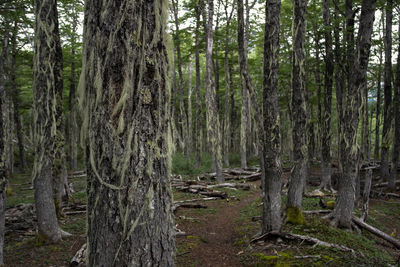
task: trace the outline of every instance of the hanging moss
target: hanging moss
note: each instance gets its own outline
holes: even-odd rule
[[[292,224],[301,225],[305,223],[305,220],[301,210],[299,207],[288,207],[286,211],[287,221],[287,222]]]

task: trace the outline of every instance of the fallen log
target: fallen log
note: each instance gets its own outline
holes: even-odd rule
[[[247,181],[256,181],[261,179],[261,173],[254,173],[254,174],[246,176],[241,177]]]
[[[288,240],[296,240],[301,242],[301,243],[305,242],[315,246],[321,246],[325,247],[334,248],[344,252],[349,252],[354,253],[356,252],[352,249],[342,245],[331,243],[325,242],[313,237],[300,235],[296,234],[280,232],[271,232],[262,235],[250,241],[252,243],[272,237],[277,237]]]
[[[179,201],[175,201],[174,204],[189,203],[191,202],[204,201],[216,200],[219,198],[215,197],[210,197],[206,198],[202,198],[192,199]]]
[[[397,239],[389,235],[370,225],[369,225],[360,219],[360,218],[353,216],[352,218],[353,222],[359,226],[360,227],[366,230],[383,239],[392,244],[398,249],[400,249],[400,240]]]
[[[199,193],[199,194],[204,195],[210,197],[218,197],[222,199],[227,199],[228,197],[227,193],[223,192],[215,191],[209,191],[211,192],[206,191],[202,192],[204,191],[200,192]]]
[[[376,188],[377,187],[386,187],[388,186],[388,182],[381,182],[383,183],[378,183],[372,186]],[[395,184],[397,185],[395,186],[400,185],[400,180],[396,180]]]
[[[325,214],[330,213],[333,211],[331,210],[310,210],[308,211],[302,211],[303,214]]]
[[[179,208],[207,208],[207,206],[203,204],[193,203],[183,203],[179,204],[173,205],[172,210],[174,212]]]
[[[72,259],[71,260],[69,266],[72,267],[81,267],[86,266],[86,242],[76,253]]]
[[[209,185],[208,188],[233,188],[237,189],[246,190],[244,191],[250,190],[250,185],[246,184],[227,183],[226,183],[221,183],[223,184]]]
[[[400,198],[400,195],[399,194],[391,193],[387,193],[379,191],[371,190],[370,193],[371,196],[376,197],[390,198],[391,197],[396,198]]]

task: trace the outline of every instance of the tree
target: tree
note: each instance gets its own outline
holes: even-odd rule
[[[216,173],[216,178],[218,182],[223,182],[222,171],[222,159],[221,142],[219,117],[218,112],[216,98],[216,93],[214,84],[212,78],[212,61],[213,39],[213,19],[214,7],[213,0],[208,0],[208,19],[207,26],[206,59],[206,114],[207,132],[211,150],[211,157]]]
[[[169,159],[170,139],[168,127],[169,111],[169,62],[167,44],[166,25],[168,1],[164,0],[140,1],[103,1],[101,5],[97,0],[87,0],[85,9],[83,67],[80,82],[80,91],[82,98],[84,134],[86,151],[88,206],[88,249],[87,262],[89,266],[174,266],[174,226],[172,210],[172,198],[169,177],[170,172]]]
[[[266,233],[272,231],[279,231],[281,227],[281,177],[282,173],[280,155],[280,123],[278,101],[278,81],[279,59],[279,44],[280,22],[280,10],[281,0],[266,0],[265,34],[264,41],[264,78],[263,101],[264,130],[263,133],[263,145],[264,167],[262,178],[266,180],[263,183],[263,210],[262,233]]]
[[[393,107],[394,119],[394,133],[393,137],[392,158],[392,167],[389,181],[388,185],[388,189],[394,191],[396,190],[396,181],[398,170],[399,161],[400,141],[400,42],[398,48],[396,72],[396,80],[394,88],[394,103]],[[399,29],[398,33],[400,36],[400,22],[399,25]]]
[[[331,117],[332,95],[333,78],[334,68],[334,56],[332,48],[332,36],[330,28],[331,27],[330,4],[330,0],[324,0],[323,3],[324,35],[325,39],[325,65],[324,100],[324,105],[322,123],[322,131],[321,141],[322,159],[321,164],[322,169],[321,188],[328,190],[332,190],[331,183],[331,153],[330,149],[331,145]]]
[[[358,171],[358,161],[357,136],[359,120],[360,97],[366,78],[371,41],[371,37],[374,19],[374,15],[376,6],[376,0],[363,0],[362,3],[359,27],[357,38],[356,53],[357,57],[354,57],[350,76],[353,77],[348,85],[347,92],[344,97],[345,103],[343,103],[344,110],[341,124],[342,126],[342,138],[340,150],[340,168],[339,189],[336,207],[331,214],[326,217],[333,218],[331,224],[340,226],[346,228],[350,228],[352,219],[355,200],[355,188],[356,178]]]
[[[293,0],[293,25],[292,29],[293,39],[292,77],[292,97],[291,106],[293,126],[293,148],[294,166],[291,172],[291,179],[288,192],[288,198],[287,207],[300,209],[302,200],[303,188],[305,186],[305,182],[307,171],[307,138],[306,134],[307,120],[305,97],[306,86],[305,81],[305,47],[306,21],[306,0]]]
[[[380,141],[380,128],[381,108],[381,83],[382,73],[381,69],[383,58],[383,54],[381,45],[379,45],[379,61],[378,72],[377,89],[377,93],[376,112],[376,116],[375,137],[375,143],[374,154],[374,158],[377,159],[379,158],[379,153],[380,145],[379,147]],[[381,16],[381,20],[379,25],[380,27],[382,26],[383,28],[384,13],[382,12]],[[381,34],[381,31],[379,27],[379,31]]]
[[[5,223],[6,197],[6,188],[7,180],[8,176],[6,168],[5,161],[6,156],[5,151],[4,124],[3,111],[5,108],[4,103],[5,95],[4,62],[5,54],[7,50],[8,42],[8,36],[7,31],[3,37],[2,47],[2,51],[0,59],[0,265],[3,265],[3,249],[4,245]]]
[[[56,1],[52,0],[37,0],[35,3],[35,42],[34,65],[34,105],[33,109],[34,115],[34,136],[35,158],[32,176],[35,190],[35,201],[37,216],[39,233],[39,237],[55,242],[61,239],[64,232],[59,228],[57,220],[55,207],[53,199],[52,181],[54,173],[52,169],[54,159],[56,131],[56,96],[57,92],[62,86],[62,61],[61,46],[58,27],[58,15]]]
[[[389,159],[390,137],[390,132],[392,121],[392,55],[392,16],[393,0],[388,0],[386,3],[386,24],[384,40],[385,59],[384,68],[384,117],[382,133],[381,156],[381,176],[385,181],[389,181]]]

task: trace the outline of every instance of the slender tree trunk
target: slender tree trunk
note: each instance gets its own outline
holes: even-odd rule
[[[76,52],[75,48],[76,42],[75,36],[73,33],[71,40],[71,77],[70,81],[69,104],[69,148],[69,168],[72,170],[76,170],[78,166],[77,165],[77,157],[78,151],[77,147],[78,139],[77,110],[76,103],[76,86],[75,82],[76,78],[75,69],[75,58]],[[78,20],[77,15],[75,10],[73,14],[72,27],[72,31],[76,33]]]
[[[381,73],[382,60],[383,56],[382,55],[382,50],[383,49],[379,48],[379,64],[378,71],[377,90],[377,94],[376,111],[376,115],[375,136],[375,140],[374,157],[375,159],[379,159],[380,141],[380,133],[381,103],[381,91],[382,71]],[[383,12],[382,14],[382,19],[383,17]]]
[[[170,151],[169,126],[167,122],[169,115],[169,87],[168,83],[169,67],[166,36],[168,1],[164,0],[142,1],[120,1],[104,0],[102,5],[96,0],[87,0],[85,7],[83,65],[81,77],[83,96],[82,102],[84,123],[87,127],[85,135],[86,145],[88,185],[88,239],[87,266],[174,266],[174,238],[171,189],[169,180],[170,168],[169,163]]]
[[[393,0],[388,0],[386,3],[386,23],[384,40],[385,48],[385,54],[384,77],[384,119],[382,133],[381,158],[381,178],[388,182],[390,176],[389,169],[389,159],[390,137],[390,133],[392,121],[392,110],[391,112],[392,104],[392,46],[392,12]]]
[[[10,74],[12,91],[11,93],[14,110],[13,114],[14,116],[14,123],[16,130],[17,137],[18,143],[19,157],[20,167],[23,171],[26,167],[26,163],[25,158],[23,138],[22,133],[22,129],[19,112],[19,90],[17,86],[16,79],[16,69],[17,43],[16,39],[18,32],[18,23],[14,21],[14,27],[13,34],[11,42],[12,42],[12,49],[11,72]]]
[[[262,178],[264,178],[263,199],[263,210],[262,233],[266,233],[272,231],[280,231],[281,227],[281,178],[282,172],[280,154],[281,150],[280,143],[280,122],[278,100],[278,81],[279,59],[279,44],[280,22],[280,10],[281,0],[267,0],[266,5],[265,35],[264,42],[264,86],[263,90],[264,134],[260,133],[263,139],[264,151],[264,168]]]
[[[229,168],[229,157],[231,141],[231,112],[230,108],[231,80],[231,76],[229,62],[229,52],[230,30],[230,24],[234,10],[234,5],[232,8],[230,14],[228,12],[229,0],[224,3],[225,9],[226,22],[225,41],[224,61],[225,81],[225,100],[224,125],[224,129],[223,134],[224,132],[223,144],[224,164]]]
[[[358,171],[358,162],[357,135],[359,119],[360,95],[365,82],[371,43],[371,37],[373,26],[374,16],[376,5],[376,0],[363,0],[362,4],[356,51],[355,55],[357,55],[353,63],[352,71],[350,75],[352,78],[347,91],[342,124],[343,139],[340,150],[345,153],[340,153],[340,169],[339,190],[336,207],[330,217],[333,217],[332,224],[346,228],[350,228],[351,224],[355,198],[355,193],[356,179]]]
[[[239,55],[240,71],[242,90],[242,98],[241,117],[240,140],[241,168],[247,168],[247,148],[248,150],[249,127],[250,112],[248,102],[249,104],[249,90],[252,90],[251,85],[251,78],[248,69],[247,50],[246,43],[248,43],[248,40],[246,40],[245,32],[244,9],[243,4],[243,0],[238,0],[238,51]]]
[[[331,183],[331,119],[332,97],[333,76],[334,70],[334,56],[332,48],[332,36],[330,28],[331,27],[330,0],[324,0],[323,5],[324,32],[325,42],[325,66],[324,99],[324,109],[322,123],[322,136],[321,140],[322,156],[322,171],[321,188],[328,190],[332,190]]]
[[[5,163],[6,154],[5,145],[5,131],[4,118],[3,113],[5,109],[4,101],[5,97],[5,77],[4,65],[5,53],[7,52],[8,40],[8,34],[6,30],[3,35],[2,53],[0,60],[0,265],[3,265],[3,251],[4,245],[5,223],[6,197],[6,188],[8,177],[7,171]]]
[[[206,111],[207,129],[207,133],[210,145],[211,152],[211,156],[216,172],[216,178],[218,182],[223,182],[222,171],[222,155],[220,130],[219,117],[217,108],[215,87],[212,80],[212,61],[213,39],[213,23],[214,5],[213,0],[208,0],[208,15],[207,32],[206,65]]]
[[[317,147],[318,151],[321,151],[321,147],[322,123],[322,106],[321,102],[322,90],[322,85],[320,71],[320,34],[319,34],[317,29],[315,29],[315,39],[314,37],[315,45],[315,54],[316,52],[315,59],[316,60],[315,67],[315,73],[314,71],[315,80],[317,88]],[[315,27],[317,26],[316,24]]]
[[[362,159],[367,161],[370,159],[369,144],[369,116],[368,109],[369,111],[368,104],[368,90],[367,81],[365,81],[365,83],[363,87],[363,91],[359,93],[361,93],[362,110],[361,131],[361,143]]]
[[[188,115],[187,140],[187,152],[190,157],[192,154],[193,133],[192,126],[192,99],[191,101],[192,95],[192,66],[190,61],[188,64],[188,78],[189,82],[188,87],[188,101],[187,99],[188,105]]]
[[[400,139],[400,42],[398,45],[397,57],[396,76],[396,80],[394,88],[394,103],[393,107],[394,119],[394,133],[393,137],[392,158],[392,168],[388,185],[388,189],[392,191],[396,191],[396,182],[399,164]],[[399,28],[398,34],[400,35],[400,23]]]
[[[200,75],[201,75],[200,70],[200,54],[199,47],[200,43],[199,39],[200,23],[200,11],[198,6],[195,7],[196,21],[195,44],[195,60],[196,82],[196,118],[194,122],[194,127],[195,149],[196,165],[200,167],[201,161],[201,141],[202,143],[201,134],[202,107],[201,102],[202,104],[201,98],[202,100],[200,88],[201,84]]]
[[[35,190],[35,202],[38,222],[39,238],[46,239],[55,242],[61,239],[61,231],[58,225],[53,197],[52,183],[56,133],[56,96],[58,88],[62,87],[62,64],[61,45],[59,37],[58,24],[58,17],[56,1],[52,0],[36,0],[35,7],[35,41],[34,64],[34,104],[33,108],[34,120],[34,135],[35,157],[32,177]]]
[[[294,166],[291,172],[291,179],[288,192],[288,196],[287,207],[300,209],[302,200],[303,188],[305,184],[307,169],[307,136],[306,132],[307,124],[307,120],[305,98],[306,83],[305,82],[305,45],[306,23],[306,0],[293,0],[293,25],[292,29],[293,38],[292,83],[292,102],[291,102],[293,126],[293,146]]]

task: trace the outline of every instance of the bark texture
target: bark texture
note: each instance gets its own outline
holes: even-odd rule
[[[55,207],[53,199],[52,181],[53,177],[53,167],[56,133],[57,135],[56,118],[56,92],[62,85],[62,67],[61,63],[62,59],[58,27],[58,17],[56,1],[52,0],[37,0],[35,3],[35,39],[34,62],[34,103],[33,107],[34,127],[34,140],[35,156],[32,177],[35,190],[35,201],[37,216],[39,233],[39,237],[55,242],[61,239],[61,232],[57,220]]]
[[[88,0],[85,5],[83,65],[79,88],[83,110],[83,125],[86,148],[88,211],[88,243],[87,254],[88,266],[174,266],[174,222],[171,208],[172,198],[169,178],[171,141],[168,128],[170,87],[168,75],[170,71],[169,64],[168,50],[172,50],[166,34],[166,25],[168,1],[164,0],[140,1],[106,1]]]
[[[331,26],[330,4],[330,0],[324,0],[323,5],[324,34],[325,38],[325,66],[324,99],[324,106],[322,124],[322,134],[321,139],[322,157],[322,171],[321,188],[328,190],[332,190],[331,183],[331,118],[332,96],[333,79],[334,65],[334,56],[332,48],[332,36],[330,28]]]
[[[211,158],[217,174],[216,179],[219,182],[223,182],[222,171],[222,155],[219,117],[218,112],[216,98],[216,93],[214,84],[212,78],[212,66],[213,36],[213,21],[214,7],[213,0],[208,0],[208,19],[207,26],[206,59],[206,111],[207,133],[210,146],[211,154]]]
[[[4,54],[6,50],[8,43],[8,35],[6,32],[3,37],[2,52],[0,59],[0,265],[3,265],[3,249],[4,245],[5,223],[6,197],[7,172],[6,169],[5,160],[6,156],[5,152],[4,123],[3,111],[5,107],[4,108],[5,89],[4,66]]]
[[[263,100],[263,115],[264,129],[263,133],[264,168],[262,177],[264,180],[263,185],[263,210],[262,233],[274,231],[280,231],[281,227],[281,180],[282,172],[280,154],[281,149],[280,144],[280,122],[278,100],[278,82],[279,60],[279,44],[280,22],[280,12],[281,0],[266,0],[266,7],[265,33],[264,42],[264,77]]]
[[[389,190],[394,191],[396,190],[396,181],[398,170],[399,163],[400,141],[400,44],[399,42],[397,54],[398,52],[396,71],[396,79],[394,89],[394,103],[393,107],[394,119],[394,133],[393,137],[392,158],[392,167],[389,180],[388,187]],[[400,30],[400,23],[399,25],[399,30]],[[400,31],[398,33],[400,36]]]
[[[343,141],[341,142],[339,190],[336,207],[331,215],[334,217],[332,223],[350,229],[355,199],[355,193],[356,179],[358,172],[358,156],[357,135],[360,112],[360,94],[365,83],[371,42],[371,37],[373,26],[374,16],[376,5],[376,0],[363,0],[362,5],[359,28],[357,39],[357,46],[354,60],[351,75],[352,78],[345,97],[344,110],[342,125],[342,135]]]
[[[305,185],[307,170],[307,157],[308,153],[307,144],[307,115],[305,99],[306,90],[305,57],[305,45],[306,23],[306,0],[293,0],[293,23],[292,27],[293,43],[292,74],[292,95],[291,106],[293,126],[293,155],[294,165],[291,172],[291,179],[288,192],[288,197],[287,208],[296,207],[301,208],[303,189]]]
[[[386,3],[386,23],[384,41],[385,54],[384,73],[384,117],[382,133],[381,156],[381,176],[385,181],[389,180],[390,171],[389,162],[390,135],[392,120],[392,56],[392,16],[393,0],[388,0]]]
[[[200,32],[200,10],[198,5],[196,5],[195,8],[196,23],[195,40],[195,61],[196,83],[195,87],[196,101],[195,109],[194,132],[194,149],[196,161],[196,165],[200,167],[201,159],[201,136],[202,106],[200,86],[201,86],[200,69],[200,47],[199,49],[200,42],[199,38]]]

